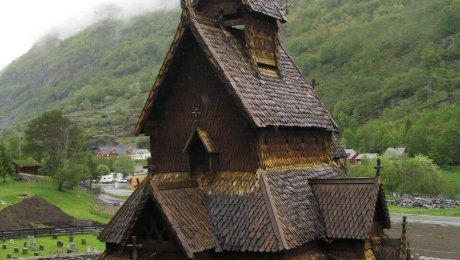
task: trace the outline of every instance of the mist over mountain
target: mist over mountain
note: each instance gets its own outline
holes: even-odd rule
[[[427,154],[442,164],[460,164],[459,151],[450,140],[460,140],[460,110],[458,104],[460,93],[460,1],[402,0],[378,1],[298,0],[290,7],[287,24],[283,25],[283,42],[308,80],[315,79],[317,92],[340,125],[342,141],[348,146],[367,152],[379,152],[390,146],[408,146],[410,152]],[[57,34],[46,36],[26,54],[0,72],[0,128],[22,129],[28,120],[49,109],[60,109],[88,131],[92,143],[132,142],[131,131],[170,44],[179,21],[180,10],[176,9],[159,11],[128,19],[120,19],[118,15],[108,15],[75,35],[64,39]]]

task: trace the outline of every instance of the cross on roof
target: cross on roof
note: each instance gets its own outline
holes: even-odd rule
[[[381,166],[381,159],[379,158],[377,158],[377,164],[374,168],[376,169],[376,176],[380,176],[381,175],[380,170],[384,168]]]

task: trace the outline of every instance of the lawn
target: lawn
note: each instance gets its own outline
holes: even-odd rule
[[[22,200],[17,196],[20,194],[37,195],[58,207],[68,214],[78,219],[85,220],[94,220],[103,223],[107,223],[110,219],[109,217],[94,213],[92,207],[94,196],[79,190],[66,190],[62,192],[58,191],[54,183],[47,181],[32,181],[30,182],[18,181],[11,179],[7,179],[7,183],[0,182],[0,200],[6,202],[8,205],[0,205],[0,210],[9,205],[17,203]]]
[[[446,209],[433,209],[415,208],[411,208],[395,206],[389,206],[389,209],[390,213],[396,213],[411,214],[424,215],[443,216],[456,217],[460,217],[460,208]]]
[[[57,240],[47,236],[45,237],[35,237],[36,249],[35,251],[29,248],[28,256],[33,256],[34,252],[38,252],[39,252],[40,256],[44,256],[56,254],[61,253],[66,253],[66,248],[69,243],[69,237],[65,235],[60,235]],[[85,253],[89,249],[92,251],[97,250],[102,252],[105,248],[104,243],[99,241],[95,235],[91,234],[79,234],[74,236],[74,241],[77,245],[77,253]],[[13,257],[25,257],[25,255],[22,255],[22,249],[24,246],[24,242],[28,241],[25,237],[20,239],[13,239],[11,244],[9,239],[8,239],[0,244],[6,244],[7,249],[3,249],[0,246],[0,259],[6,259],[6,254],[11,253]],[[61,240],[64,244],[64,247],[57,247],[57,241]],[[86,239],[86,245],[81,245],[81,241],[82,237]],[[44,251],[39,251],[39,245],[44,245]],[[19,253],[14,253],[14,247],[19,247]],[[30,245],[28,242],[28,248]]]
[[[448,181],[453,183],[460,187],[460,166],[455,166],[457,167],[448,167],[444,169],[442,169],[442,174]]]

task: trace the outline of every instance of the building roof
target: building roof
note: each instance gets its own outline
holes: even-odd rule
[[[384,154],[384,156],[389,158],[396,159],[401,159],[405,153],[406,152],[406,148],[404,147],[390,147],[388,148],[387,148]]]
[[[250,10],[264,14],[282,21],[282,22],[286,22],[286,19],[284,13],[280,8],[276,0],[243,0],[243,3],[250,8]]]
[[[150,198],[150,202],[159,205],[163,214],[181,246],[191,259],[195,253],[207,250],[241,252],[276,252],[292,249],[313,241],[335,238],[362,239],[367,238],[376,208],[381,207],[380,212],[388,212],[385,204],[377,201],[384,199],[377,182],[374,178],[343,179],[343,173],[336,167],[325,164],[307,168],[276,170],[258,170],[256,174],[247,172],[218,172],[213,179],[203,179],[195,183],[187,180],[186,174],[178,173],[156,175],[152,180],[145,180],[118,212],[98,238],[103,241],[122,244],[127,241],[135,223],[135,217],[145,204],[145,198]],[[389,215],[385,214],[384,220],[389,222]]]
[[[333,134],[332,137],[332,152],[333,158],[347,157],[347,154],[345,150],[335,134]]]
[[[382,198],[378,192],[382,192],[376,178],[343,178],[341,179],[316,179],[310,181],[313,192],[318,200],[322,214],[324,218],[326,233],[328,238],[347,239],[368,239],[369,235],[376,210],[377,200]],[[385,216],[384,225],[389,227],[390,223],[389,216]],[[382,211],[389,211],[385,209]]]
[[[375,159],[379,157],[380,156],[376,153],[361,153],[363,154],[359,154],[357,157],[357,160],[361,160],[365,158],[371,159]]]
[[[185,7],[178,30],[155,83],[142,111],[135,128],[135,134],[143,133],[146,122],[153,106],[159,89],[163,87],[163,83],[178,47],[181,42],[188,39],[196,40],[220,79],[224,82],[237,106],[241,108],[251,123],[257,127],[278,126],[301,127],[314,127],[336,131],[337,127],[332,117],[317,96],[312,87],[305,79],[282,45],[277,43],[278,66],[280,77],[273,77],[258,73],[252,65],[252,61],[245,50],[245,45],[233,30],[224,28],[210,18],[198,16],[191,6],[190,0],[185,0]],[[184,35],[192,33],[192,37],[184,37]]]
[[[133,147],[129,146],[120,146],[114,145],[112,146],[108,145],[106,146],[98,146],[98,148],[103,154],[107,155],[114,151],[118,154],[126,154],[131,150],[133,150]]]
[[[42,165],[40,163],[33,159],[29,159],[27,160],[14,160],[12,161],[14,165],[21,167],[42,167]]]
[[[133,152],[133,154],[142,154],[149,153],[151,152],[147,149],[134,149]]]
[[[353,158],[359,154],[353,149],[345,149],[345,152],[347,156],[348,161],[349,160]]]

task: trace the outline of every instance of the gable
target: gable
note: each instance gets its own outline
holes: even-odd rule
[[[337,131],[337,126],[329,113],[314,92],[313,88],[309,85],[283,47],[278,43],[276,47],[277,60],[280,77],[273,77],[259,73],[253,66],[243,41],[226,29],[220,26],[216,21],[196,14],[189,0],[184,1],[185,9],[181,19],[181,23],[152,90],[136,125],[135,134],[144,133],[146,122],[152,110],[159,91],[176,56],[182,54],[178,47],[184,42],[192,39],[184,37],[191,31],[193,40],[197,42],[211,65],[215,73],[224,84],[227,91],[233,99],[235,104],[254,127],[281,126],[314,127]]]

